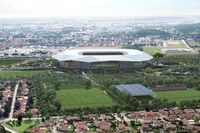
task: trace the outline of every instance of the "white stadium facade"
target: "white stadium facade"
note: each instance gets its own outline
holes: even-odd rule
[[[137,63],[141,64],[142,63],[151,60],[153,57],[141,51],[132,49],[87,49],[83,48],[85,49],[69,49],[65,51],[53,56],[54,59],[58,60],[59,63],[59,67],[63,69],[87,70],[108,69],[122,69],[122,70],[126,69],[130,69],[135,67]]]

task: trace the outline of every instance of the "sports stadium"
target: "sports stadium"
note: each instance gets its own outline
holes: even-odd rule
[[[121,70],[134,68],[135,67],[139,64],[143,63],[152,59],[153,57],[141,51],[132,49],[119,49],[115,48],[117,49],[69,49],[65,51],[53,56],[53,58],[57,60],[59,63],[59,68],[65,69],[84,70],[89,70],[108,69],[121,69]]]

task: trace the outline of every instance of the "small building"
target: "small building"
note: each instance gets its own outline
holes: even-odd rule
[[[180,85],[177,84],[173,85],[157,85],[151,90],[156,91],[167,91],[180,90],[187,90],[187,86],[183,85]]]

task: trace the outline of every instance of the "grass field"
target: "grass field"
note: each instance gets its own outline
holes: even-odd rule
[[[189,100],[200,99],[200,91],[195,90],[191,89],[192,90],[188,90],[172,91],[164,91],[156,92],[156,97],[160,98],[164,98],[169,100],[178,102],[178,103],[183,100]]]
[[[49,71],[39,70],[33,70],[35,71],[31,70],[29,71],[0,71],[0,79],[5,78],[12,78],[23,77],[27,77],[31,76],[35,74],[39,74],[46,73]]]
[[[1,58],[0,61],[0,65],[3,65],[8,66],[13,64],[20,63],[26,60],[25,58]]]
[[[161,53],[161,48],[157,47],[145,47],[144,46],[143,51],[151,55],[153,55],[157,53]]]
[[[25,120],[27,121],[23,121],[20,126],[16,126],[12,127],[9,125],[4,123],[3,125],[4,125],[20,133],[22,133],[31,126],[35,125],[39,125],[40,123],[40,121],[38,120]]]
[[[110,106],[115,105],[115,102],[107,95],[109,94],[104,94],[103,91],[95,87],[94,87],[90,89],[86,89],[82,86],[62,86],[61,85],[60,90],[57,91],[57,99],[61,100],[62,108],[66,108],[68,109],[72,108],[85,107],[91,107],[106,106]]]

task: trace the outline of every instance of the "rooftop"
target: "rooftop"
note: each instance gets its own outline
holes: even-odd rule
[[[155,93],[151,90],[147,88],[140,84],[121,84],[119,85],[114,85],[114,87],[116,87],[119,91],[123,91],[129,93],[130,95],[137,96],[153,96],[154,94]]]

